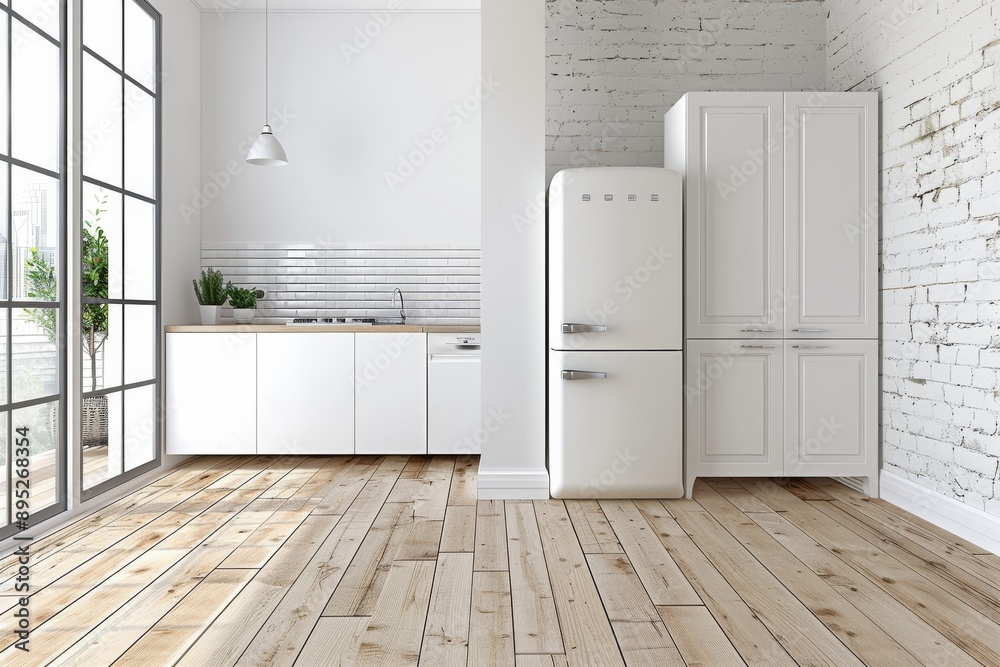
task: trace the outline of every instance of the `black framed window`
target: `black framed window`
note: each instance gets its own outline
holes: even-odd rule
[[[82,68],[83,139],[81,153],[83,210],[80,230],[82,251],[81,280],[83,387],[81,441],[83,466],[82,495],[85,499],[159,465],[159,264],[159,138],[160,124],[159,83],[160,14],[144,0],[82,0],[83,37]]]
[[[64,297],[66,208],[64,203],[66,126],[65,119],[65,3],[36,0],[0,0],[0,463],[0,539],[66,509],[64,401],[65,396]]]

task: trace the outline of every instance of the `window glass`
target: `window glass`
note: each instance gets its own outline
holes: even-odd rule
[[[60,83],[59,48],[37,33],[18,21],[13,20],[13,31],[22,35],[12,43],[11,82],[11,97],[12,151],[15,158],[54,171],[59,169],[59,152],[61,106]]]
[[[85,489],[91,488],[121,473],[121,430],[122,426],[121,411],[122,394],[118,391],[105,395],[84,397],[82,402],[83,442],[83,484]]]
[[[60,4],[58,0],[14,0],[12,7],[19,14],[34,25],[56,39],[60,39]]]
[[[133,299],[154,300],[156,295],[155,284],[156,248],[155,207],[147,202],[131,197],[125,197],[125,256],[124,289],[126,298]]]
[[[84,176],[116,186],[122,186],[122,150],[123,144],[122,123],[123,117],[122,78],[87,53],[83,58],[83,116],[82,159]]]
[[[32,514],[57,503],[57,446],[59,434],[61,405],[59,400],[14,410],[11,414],[11,426],[14,439],[12,443],[15,447],[26,445],[29,451],[30,509]],[[13,457],[13,462],[17,464],[17,459]]]
[[[56,179],[19,167],[13,167],[11,175],[11,210],[10,241],[13,266],[13,293],[15,299],[35,301],[58,301],[58,280],[59,228],[61,221],[59,198],[59,184]]]
[[[59,312],[57,308],[40,308],[12,309],[11,351],[12,371],[12,399],[14,403],[52,396],[59,396],[60,362],[56,338]]]
[[[8,254],[9,232],[7,221],[8,201],[8,164],[0,161],[0,300],[6,300],[8,296],[8,282],[10,275],[8,264],[9,260]],[[0,326],[5,327],[6,320],[0,320]]]
[[[5,406],[9,403],[8,390],[8,375],[7,371],[8,365],[8,345],[6,324],[8,315],[8,309],[0,309],[0,324],[2,324],[2,330],[0,330],[0,405]]]
[[[125,186],[127,190],[149,197],[154,197],[155,123],[155,101],[150,95],[132,83],[126,83],[125,140],[125,165],[126,169]]]
[[[7,35],[8,17],[6,13],[0,12],[0,153],[7,154],[9,150],[7,133],[8,119],[8,93],[7,78],[8,74],[7,43]]]
[[[123,47],[122,40],[122,0],[83,0],[83,40],[84,46],[92,50],[116,67],[121,68]]]
[[[155,306],[139,305],[126,305],[124,325],[125,343],[125,383],[129,384],[151,380],[155,378],[154,354],[156,341],[155,319],[156,311]]]
[[[125,72],[150,90],[156,91],[155,72],[155,51],[156,29],[154,19],[132,0],[125,0],[125,21],[126,25],[125,44]]]
[[[131,470],[154,459],[156,454],[155,448],[156,424],[155,409],[156,399],[155,384],[131,389],[125,392],[124,421],[124,470]]]

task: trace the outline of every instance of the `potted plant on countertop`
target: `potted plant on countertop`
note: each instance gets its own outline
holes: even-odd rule
[[[221,310],[228,296],[232,286],[230,282],[225,284],[222,272],[210,268],[202,271],[200,280],[193,280],[194,291],[198,300],[201,316],[202,325],[216,325],[220,323]]]
[[[230,305],[233,307],[234,318],[237,324],[249,324],[253,322],[256,306],[257,308],[257,291],[255,287],[250,289],[237,287],[231,287],[228,289]]]

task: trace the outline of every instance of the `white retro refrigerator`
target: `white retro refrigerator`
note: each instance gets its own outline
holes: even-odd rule
[[[557,498],[671,498],[683,496],[682,463],[682,216],[680,175],[668,169],[638,167],[564,169],[555,175],[549,187],[549,463],[551,495]]]

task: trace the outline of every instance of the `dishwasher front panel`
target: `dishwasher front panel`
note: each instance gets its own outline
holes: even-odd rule
[[[487,426],[482,423],[481,390],[481,367],[477,335],[468,337],[465,345],[460,341],[449,341],[446,336],[455,339],[455,335],[441,335],[429,334],[428,339],[428,373],[427,434],[428,454],[480,454],[483,441],[489,437]]]

